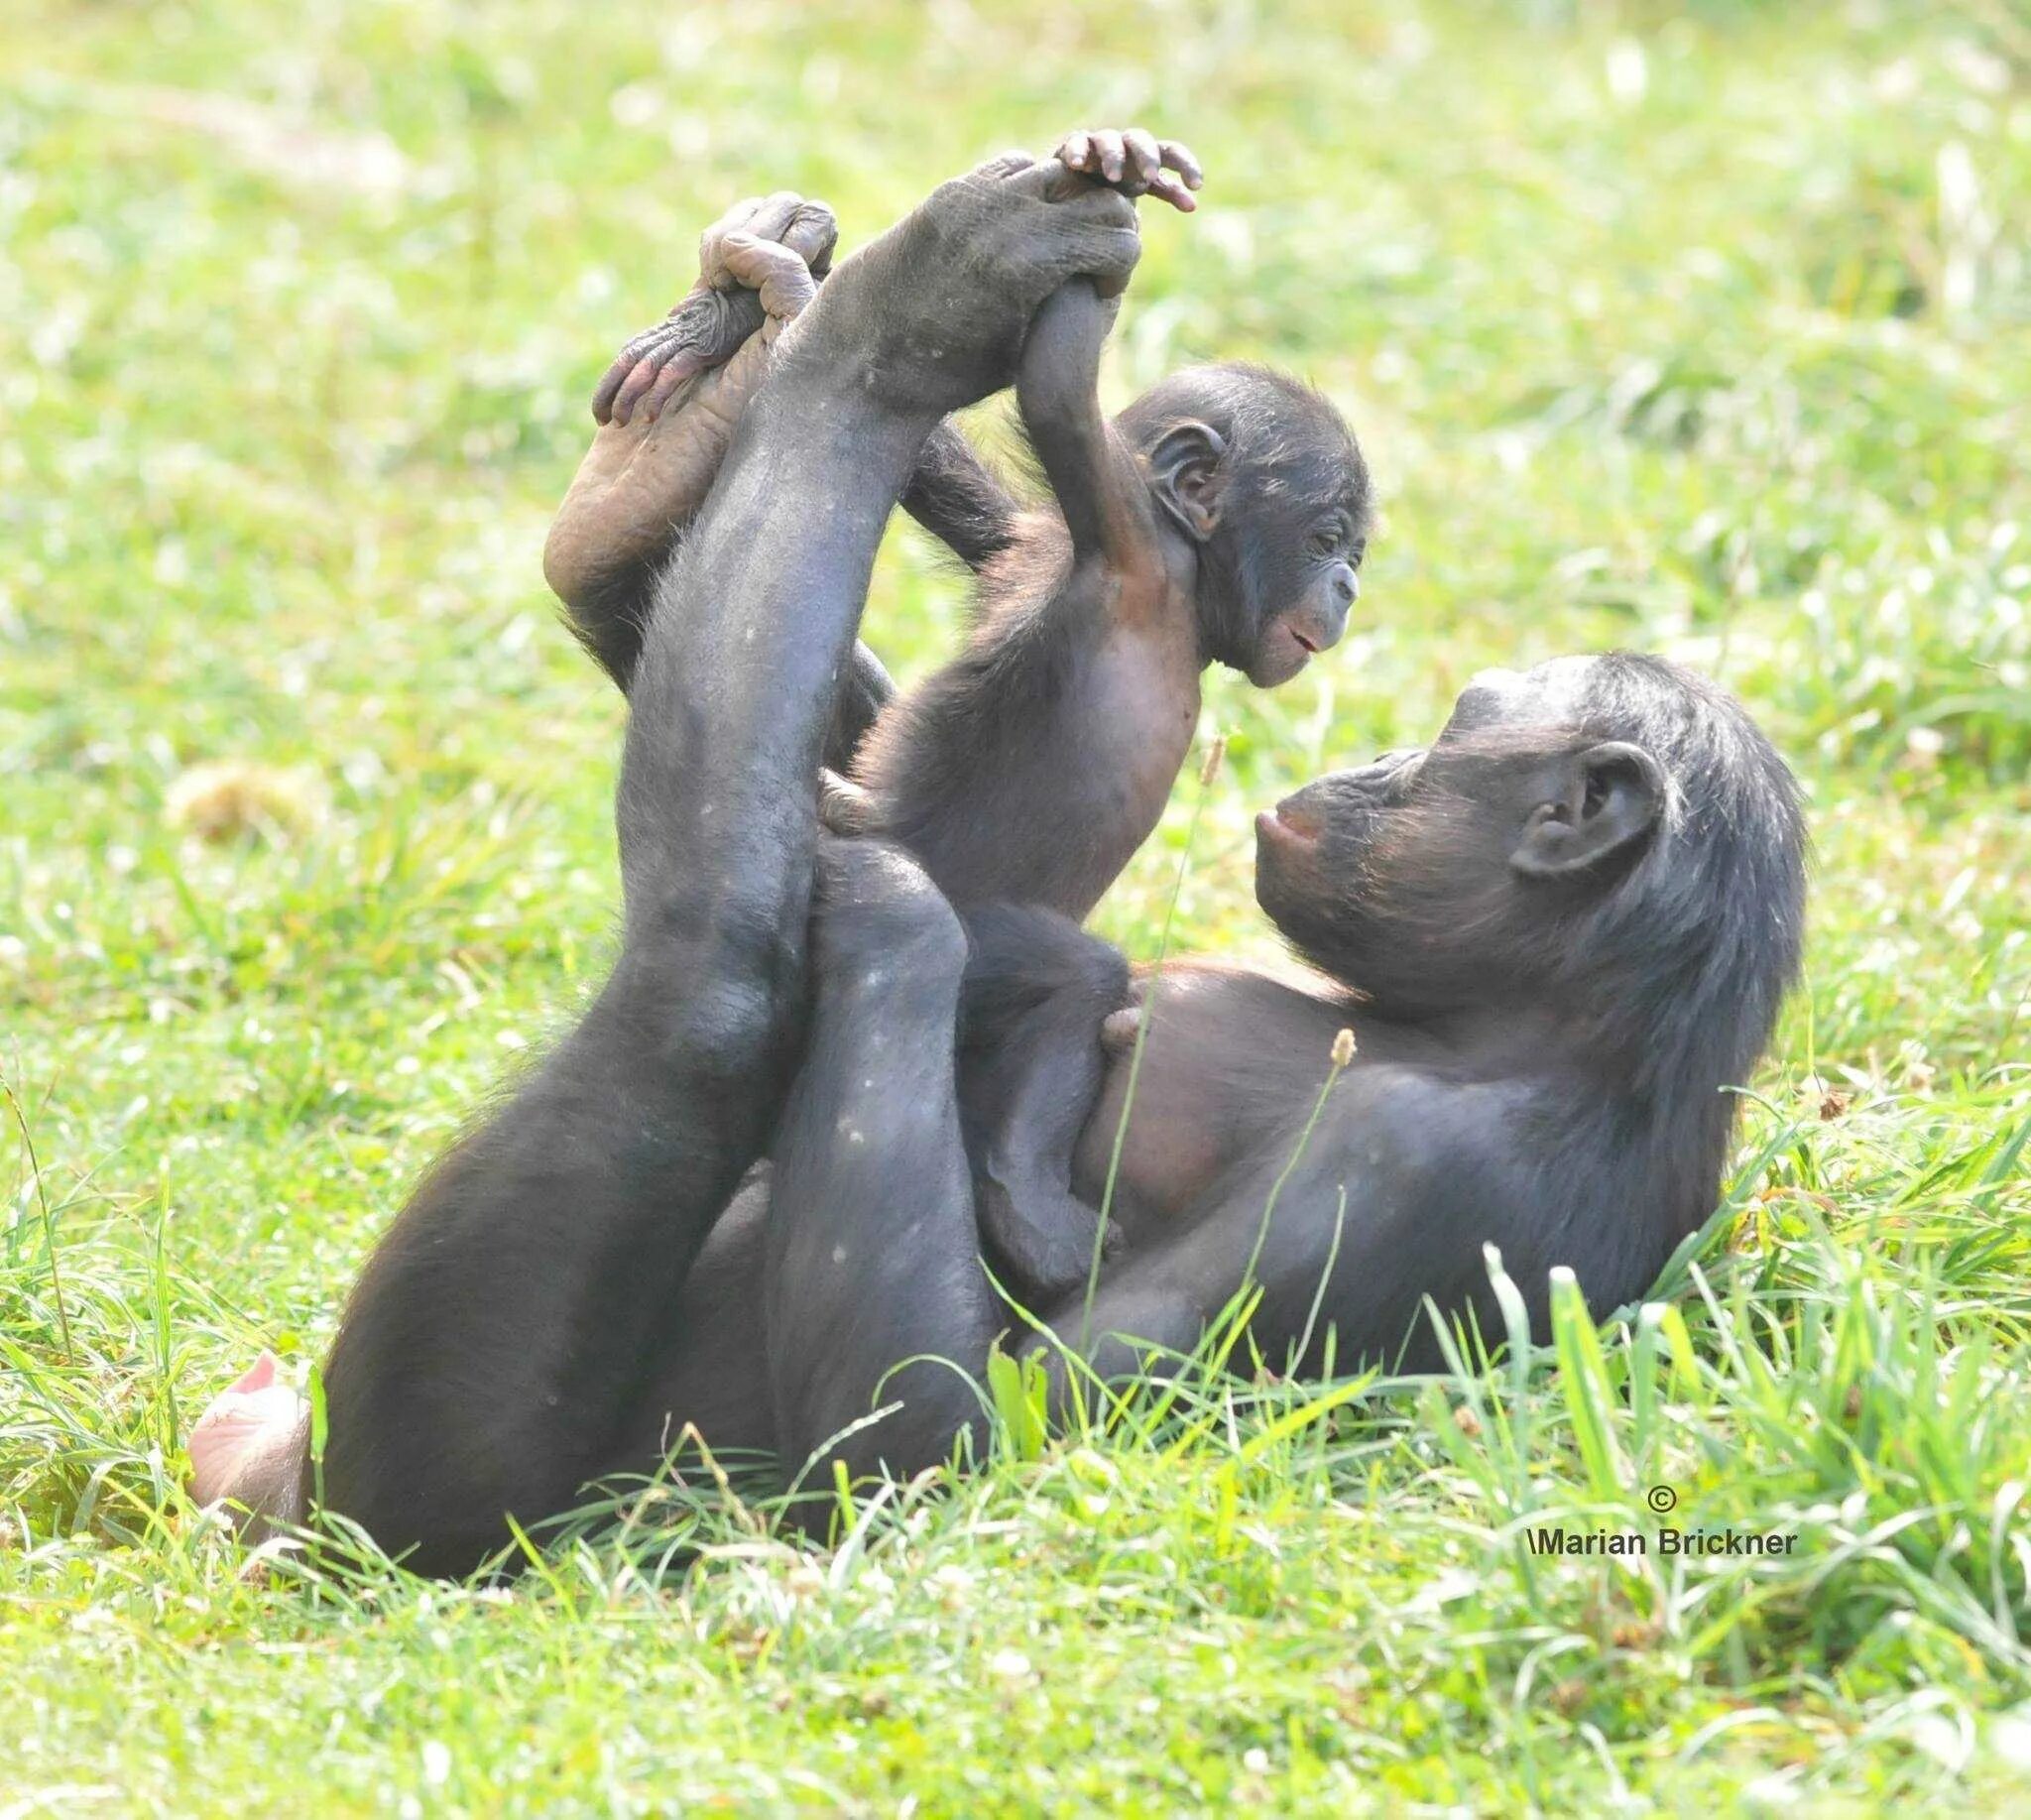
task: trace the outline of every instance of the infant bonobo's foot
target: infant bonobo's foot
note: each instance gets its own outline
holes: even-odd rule
[[[820,824],[829,832],[840,837],[851,837],[867,833],[872,824],[873,798],[865,789],[832,769],[821,767],[819,774],[819,798],[818,805]]]
[[[739,202],[701,236],[699,277],[691,292],[658,323],[628,341],[602,378],[593,397],[593,415],[599,424],[653,423],[686,380],[726,363],[766,321],[786,322],[801,311],[828,271],[837,238],[837,222],[828,206],[785,191]]]
[[[1099,1224],[1098,1213],[1067,1190],[1026,1182],[1014,1191],[999,1180],[983,1176],[976,1183],[976,1214],[993,1261],[1013,1278],[1009,1286],[1031,1304],[1031,1312],[1039,1312],[1088,1280]],[[1119,1231],[1110,1224],[1101,1248],[1103,1260],[1119,1251]]]
[[[263,1352],[253,1367],[209,1403],[191,1430],[185,1447],[193,1469],[189,1494],[199,1506],[225,1506],[236,1524],[254,1535],[271,1523],[299,1521],[303,1516],[301,1483],[309,1436],[309,1405],[299,1394],[277,1381],[278,1365],[273,1353]]]

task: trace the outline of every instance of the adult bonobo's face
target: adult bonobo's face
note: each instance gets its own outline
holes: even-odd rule
[[[1566,959],[1571,931],[1640,861],[1672,803],[1672,788],[1657,757],[1597,709],[1596,660],[1563,660],[1524,674],[1491,671],[1473,681],[1430,748],[1386,753],[1367,767],[1328,775],[1258,817],[1257,899],[1282,932],[1309,960],[1368,995],[1380,1011],[1418,1017],[1471,1005],[1507,1004],[1540,989]]]

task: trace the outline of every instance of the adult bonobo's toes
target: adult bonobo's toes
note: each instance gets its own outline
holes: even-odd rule
[[[1011,383],[1028,323],[1045,298],[1073,277],[1089,277],[1110,296],[1124,288],[1140,252],[1134,203],[1116,190],[1094,184],[1056,161],[1006,154],[938,186],[918,208],[840,267],[796,331],[797,354],[812,383],[850,383],[855,396],[902,413],[935,417],[972,404]]]
[[[956,982],[965,965],[967,946],[963,925],[945,897],[910,853],[889,841],[821,836],[817,855],[814,945],[824,985],[880,986],[893,979],[912,983]]]
[[[594,392],[593,415],[598,423],[653,423],[686,381],[727,362],[764,324],[787,322],[803,309],[830,267],[838,236],[836,217],[827,204],[784,191],[736,203],[701,235],[698,280],[665,319],[632,339],[620,350]]]
[[[723,292],[701,287],[686,296],[662,321],[631,339],[616,356],[596,388],[591,409],[597,423],[627,425],[637,420],[652,421],[683,382],[726,361],[762,324],[766,314],[759,295],[748,291]]]
[[[194,1424],[185,1445],[192,1469],[189,1491],[193,1501],[203,1506],[223,1506],[243,1528],[271,1521],[299,1521],[302,1517],[300,1479],[309,1428],[309,1405],[299,1394],[279,1382],[277,1360],[265,1351],[250,1370],[212,1400]]]

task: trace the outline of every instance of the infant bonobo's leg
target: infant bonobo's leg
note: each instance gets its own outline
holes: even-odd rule
[[[837,225],[826,205],[781,192],[737,204],[701,237],[699,280],[665,321],[628,344],[609,369],[593,401],[599,427],[552,526],[544,550],[545,577],[569,611],[573,630],[625,691],[629,685],[656,577],[710,490],[742,414],[764,377],[779,330],[806,306],[831,260]]]
[[[963,1114],[980,1229],[995,1262],[1038,1310],[1086,1278],[1093,1257],[1099,1215],[1071,1190],[1073,1153],[1099,1095],[1105,1071],[1101,1025],[1129,1000],[1129,969],[1118,951],[1060,914],[1032,907],[999,905],[974,908],[966,917],[971,946],[962,996],[960,1062]]]

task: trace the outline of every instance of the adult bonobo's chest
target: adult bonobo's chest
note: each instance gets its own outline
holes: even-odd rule
[[[1075,1189],[1096,1205],[1104,1191],[1117,1138],[1128,1112],[1113,1215],[1133,1251],[1140,1234],[1188,1222],[1204,1211],[1217,1184],[1233,1169],[1253,1163],[1268,1133],[1300,1127],[1329,1071],[1334,1036],[1347,1020],[1344,1008],[1275,979],[1207,961],[1166,966],[1159,980],[1145,973],[1136,983],[1145,1030],[1139,1067],[1127,1040],[1115,1042],[1103,1088],[1075,1154]]]

